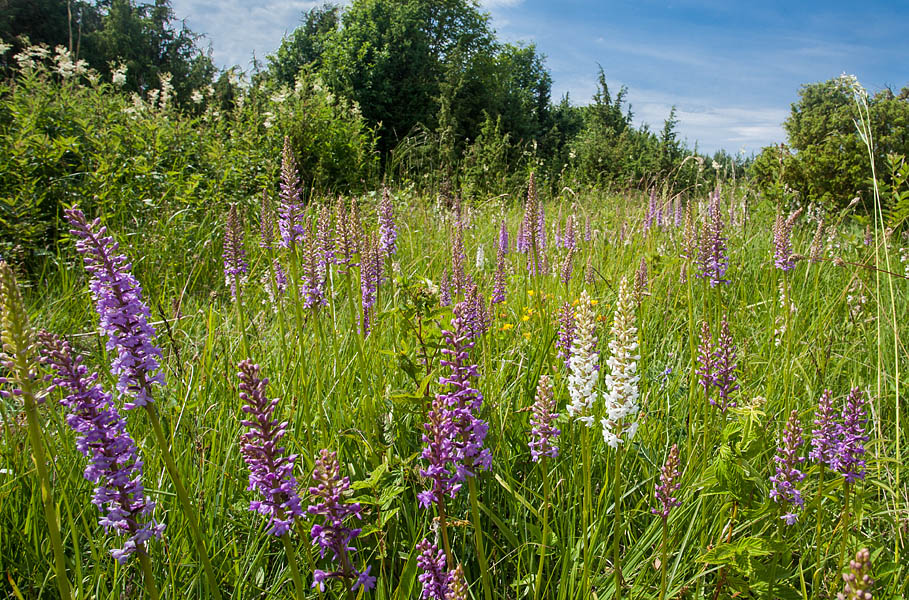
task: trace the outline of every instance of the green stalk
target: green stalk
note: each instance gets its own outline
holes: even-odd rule
[[[28,433],[32,449],[33,457],[40,484],[41,496],[55,562],[55,579],[61,598],[67,600],[72,598],[70,583],[67,578],[64,551],[58,523],[56,509],[51,493],[43,442],[40,431],[40,424],[37,413],[37,407],[31,382],[27,376],[18,379],[24,401],[28,427]],[[19,373],[28,375],[28,366],[24,352],[17,352],[16,359],[16,366]]]
[[[667,573],[668,551],[668,518],[663,516],[662,523],[661,554],[661,589],[659,597],[659,600],[664,600],[667,588]]]
[[[547,548],[546,544],[549,536],[549,529],[550,529],[548,516],[549,502],[549,486],[546,456],[541,457],[540,466],[543,483],[543,514],[542,516],[543,526],[539,551],[539,561],[535,583],[534,600],[539,600],[542,582],[543,572]]]
[[[791,292],[788,275],[784,272],[782,276],[785,301],[785,306],[783,306],[786,331],[786,350],[784,368],[784,394],[786,405],[786,412],[789,413],[793,410],[793,400],[790,391],[791,374],[792,352],[792,329],[791,308],[792,302],[790,296]]]
[[[843,525],[843,531],[841,541],[838,573],[842,573],[846,562],[847,549],[847,544],[851,522],[850,497],[851,486],[848,481],[844,481],[844,506],[842,519]]]
[[[492,600],[492,585],[490,579],[487,559],[483,542],[483,534],[480,519],[475,477],[467,477],[468,483],[475,540],[480,568],[485,600]]]
[[[168,472],[174,484],[176,493],[185,517],[189,525],[191,534],[210,586],[210,594],[217,600],[221,599],[218,581],[208,555],[199,529],[196,513],[183,484],[177,467],[169,448],[168,443],[160,423],[154,403],[148,403],[144,405],[158,445],[160,449]]]
[[[11,378],[18,387],[24,402],[29,439],[32,447],[32,454],[39,480],[42,502],[54,557],[55,581],[62,600],[72,599],[72,591],[67,575],[63,546],[58,523],[56,507],[52,497],[49,478],[32,378],[34,369],[35,335],[29,324],[27,312],[13,272],[6,262],[0,260],[0,367],[10,372]]]
[[[143,578],[148,595],[151,600],[159,600],[159,592],[154,578],[150,560],[147,553],[143,548],[138,552],[140,565],[143,574]]]
[[[819,462],[820,469],[817,499],[817,508],[816,519],[817,523],[816,530],[816,538],[817,550],[815,576],[817,581],[814,585],[818,586],[822,583],[823,579],[821,572],[821,527],[822,523],[821,514],[821,507],[823,496],[823,486],[825,471],[825,466],[823,462]]]
[[[582,533],[584,541],[584,558],[582,570],[582,590],[588,590],[589,552],[589,519],[591,510],[590,508],[592,495],[591,488],[591,474],[589,437],[587,427],[584,426],[581,433],[582,437],[581,441],[584,479],[584,491],[582,513],[582,522],[583,524]]]
[[[242,301],[242,294],[240,284],[239,277],[235,274],[236,297],[234,305],[238,326],[242,334],[241,337],[243,356],[245,358],[249,357],[250,353],[249,350],[250,346],[247,333]]]
[[[443,548],[445,553],[447,566],[449,570],[454,569],[454,561],[450,546],[450,543],[448,534],[447,521],[444,502],[443,498],[437,503],[441,536],[443,543]]]
[[[298,567],[296,553],[293,545],[290,540],[289,534],[285,533],[284,535],[280,536],[285,549],[290,570],[295,589],[297,599],[300,600],[305,597],[305,588]]]
[[[617,600],[621,599],[623,583],[621,568],[620,542],[622,535],[623,525],[621,515],[621,504],[622,488],[621,465],[623,450],[621,444],[617,449],[615,461],[615,471],[613,484],[614,492],[614,505],[615,527],[613,543],[613,558],[615,578],[615,593],[614,598]]]
[[[688,330],[690,361],[691,369],[689,390],[687,431],[688,437],[688,455],[690,456],[693,452],[693,422],[697,417],[699,411],[696,410],[697,404],[697,358],[697,337],[694,315],[694,302],[692,282],[692,273],[689,272],[686,277],[688,301]]]

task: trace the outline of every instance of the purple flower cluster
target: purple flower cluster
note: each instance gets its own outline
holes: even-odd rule
[[[476,284],[471,283],[468,288],[463,304],[463,311],[462,316],[465,328],[468,338],[473,338],[481,336],[487,332],[493,323],[483,295]]]
[[[567,290],[570,283],[573,272],[573,259],[576,251],[570,248],[564,256],[560,272],[560,280]]]
[[[849,572],[842,575],[844,583],[844,591],[837,594],[837,600],[872,600],[873,597],[871,591],[874,581],[871,577],[871,567],[870,554],[869,549],[865,548],[857,552],[854,560],[850,560],[849,567]]]
[[[787,218],[783,218],[782,214],[778,214],[775,221],[773,230],[774,252],[774,262],[776,267],[784,271],[790,270],[794,268],[795,262],[792,253],[790,238],[795,221],[803,210],[800,208]]]
[[[422,438],[425,445],[421,455],[430,465],[425,469],[421,469],[421,475],[432,481],[431,488],[418,495],[421,506],[428,508],[433,502],[442,503],[445,494],[454,497],[465,478],[476,475],[476,470],[489,470],[491,463],[491,452],[483,446],[489,425],[477,416],[482,406],[483,395],[471,385],[471,379],[478,377],[477,365],[469,363],[469,350],[473,347],[464,315],[468,307],[463,302],[456,305],[451,323],[452,330],[442,330],[446,343],[441,352],[446,356],[441,362],[442,366],[450,368],[450,375],[439,379],[440,386],[447,386],[446,392],[437,394],[431,408]]]
[[[362,330],[365,336],[371,331],[373,309],[377,299],[377,291],[384,281],[383,266],[383,257],[378,238],[371,234],[363,239],[363,247],[360,254],[361,261],[360,278],[361,288]]]
[[[846,481],[851,482],[865,478],[865,461],[863,457],[865,453],[864,443],[868,441],[870,437],[864,432],[867,421],[865,410],[865,395],[857,386],[851,389],[841,416],[842,423],[839,428],[839,432],[837,448],[835,455],[834,468],[844,475]]]
[[[788,511],[782,518],[788,525],[794,524],[797,518],[797,510],[802,507],[804,502],[797,484],[803,480],[805,476],[797,467],[806,459],[799,455],[799,448],[803,445],[802,432],[797,410],[793,410],[786,425],[781,442],[774,460],[777,464],[776,474],[770,477],[772,488],[770,492],[770,497],[779,504],[789,504]]]
[[[509,235],[505,220],[503,219],[500,226],[497,242],[497,252],[503,256],[508,254],[509,250]]]
[[[559,236],[557,241],[561,246],[563,248],[572,252],[577,250],[577,233],[574,216],[573,215],[569,215],[566,222],[565,227],[561,236]]]
[[[303,246],[302,266],[303,274],[303,282],[304,306],[309,309],[314,309],[327,305],[324,288],[327,271],[327,265],[324,252],[316,235],[308,235]],[[309,218],[303,231],[311,232]]]
[[[264,499],[250,502],[250,510],[268,517],[269,534],[279,536],[287,534],[292,527],[295,519],[303,515],[293,470],[296,455],[283,456],[285,448],[279,445],[286,432],[287,422],[280,423],[273,418],[278,399],[268,400],[265,391],[269,379],[260,377],[260,367],[247,359],[239,362],[240,398],[244,403],[242,410],[247,416],[240,423],[250,430],[241,436],[241,452],[250,470],[248,491],[257,490]]]
[[[812,431],[811,445],[813,449],[808,453],[811,460],[825,464],[831,468],[835,468],[839,433],[839,427],[836,421],[836,414],[833,407],[831,390],[825,389],[819,400],[814,422],[817,428]]]
[[[565,364],[566,368],[570,368],[570,362],[571,346],[574,340],[575,328],[575,315],[574,310],[570,303],[564,302],[560,310],[559,317],[559,325],[557,346],[558,350],[557,357],[563,359]]]
[[[863,392],[857,387],[852,388],[840,415],[839,423],[833,406],[831,390],[824,390],[816,409],[814,422],[817,428],[812,431],[811,450],[809,457],[814,461],[821,463],[842,474],[848,483],[865,478],[865,461],[863,457],[866,451],[864,444],[870,439],[865,430],[867,420],[865,410],[866,401]]]
[[[339,272],[346,273],[346,267],[356,266],[354,256],[359,250],[361,235],[361,227],[354,200],[351,200],[350,208],[346,210],[343,200],[339,197],[335,206],[334,261],[340,267]]]
[[[634,296],[637,302],[640,302],[645,294],[649,293],[649,279],[646,258],[642,256],[639,265],[639,267],[635,273],[634,288]]]
[[[259,246],[270,254],[275,240],[275,216],[266,193],[264,190],[260,207],[260,237]],[[272,257],[270,273],[263,275],[262,282],[272,302],[277,302],[277,297],[286,293],[287,282],[286,273],[277,257]]]
[[[420,598],[424,600],[445,600],[450,590],[451,574],[448,570],[446,558],[444,551],[425,539],[418,543],[416,548],[419,553],[417,557],[417,565],[421,572],[417,578],[422,587]]]
[[[679,490],[682,484],[678,481],[679,477],[679,459],[678,448],[675,443],[671,449],[666,461],[661,469],[660,478],[660,482],[655,489],[655,496],[661,507],[652,509],[652,513],[661,517],[665,520],[669,515],[672,508],[681,505],[680,501],[675,495]]]
[[[318,257],[318,264],[323,273],[327,272],[328,266],[335,263],[335,249],[336,245],[333,236],[331,209],[328,204],[323,204],[320,210],[317,222],[316,237],[316,253]]]
[[[738,367],[737,360],[737,349],[729,329],[727,319],[724,315],[716,345],[714,347],[709,325],[705,322],[702,323],[701,337],[697,357],[698,367],[696,372],[699,376],[699,384],[703,387],[711,405],[718,406],[723,413],[730,407],[736,407],[736,402],[731,399],[731,394],[739,389],[736,372]],[[719,397],[715,399],[710,396],[710,391],[713,387],[717,388]]]
[[[468,589],[462,565],[458,564],[450,573],[450,578],[449,589],[445,597],[445,600],[468,600]]]
[[[506,293],[506,275],[505,271],[506,265],[505,258],[507,250],[507,230],[504,230],[504,220],[503,223],[503,231],[505,234],[505,241],[502,245],[502,237],[500,233],[500,242],[497,249],[496,266],[494,277],[494,286],[491,300],[491,304],[497,304],[505,301]]]
[[[719,393],[719,399],[714,404],[719,406],[721,411],[725,412],[728,407],[735,407],[737,402],[730,400],[730,394],[739,389],[736,376],[737,364],[737,349],[729,329],[727,319],[724,315],[719,333],[717,345],[714,351],[714,384]]]
[[[339,567],[334,571],[315,570],[313,587],[318,586],[321,591],[325,591],[326,583],[331,579],[343,580],[351,591],[355,591],[362,586],[367,591],[375,587],[375,578],[369,575],[371,565],[361,572],[353,566],[350,555],[357,550],[349,544],[360,534],[361,529],[347,527],[343,522],[349,517],[362,519],[361,513],[362,509],[359,503],[345,503],[342,498],[348,493],[350,486],[349,477],[340,477],[340,468],[336,453],[323,449],[316,461],[313,478],[316,485],[308,489],[315,504],[308,506],[307,513],[321,519],[321,523],[315,523],[311,529],[312,545],[318,545],[321,558],[324,558],[329,551]]]
[[[541,457],[548,456],[556,459],[559,450],[555,440],[560,434],[560,430],[552,425],[559,416],[555,411],[556,407],[551,381],[548,375],[542,375],[538,383],[535,401],[532,407],[532,415],[530,419],[531,428],[531,440],[529,444],[531,457],[534,462],[538,462]]]
[[[440,306],[449,306],[452,300],[451,295],[451,284],[448,270],[446,266],[442,273],[439,286],[440,300]]]
[[[271,249],[275,239],[275,215],[270,202],[267,192],[263,189],[262,199],[260,204],[259,221],[259,226],[260,236],[259,247],[266,250]]]
[[[531,172],[528,188],[527,200],[524,214],[518,236],[517,245],[517,250],[528,255],[527,266],[529,273],[535,274],[544,272],[544,254],[546,246],[545,211],[537,196],[534,176]]]
[[[65,209],[65,217],[72,228],[70,232],[76,239],[76,249],[82,255],[85,267],[91,277],[90,288],[98,315],[100,327],[107,337],[107,350],[117,350],[117,355],[111,362],[112,373],[118,378],[117,388],[120,393],[133,397],[135,401],[124,403],[126,410],[152,402],[151,385],[164,385],[164,375],[158,371],[161,351],[153,342],[155,331],[149,323],[150,311],[142,299],[142,289],[131,273],[131,264],[124,255],[118,254],[119,246],[96,218],[90,225],[80,208]]]
[[[728,280],[724,279],[729,263],[726,246],[726,239],[723,235],[723,221],[719,205],[719,189],[712,194],[708,207],[708,215],[704,225],[698,260],[699,272],[698,277],[707,278],[712,288],[722,283],[729,284]]]
[[[236,301],[239,286],[241,281],[248,271],[248,266],[243,241],[243,227],[238,213],[236,204],[232,204],[229,210],[225,227],[223,246],[224,275],[231,293],[231,298]]]
[[[285,135],[282,156],[282,163],[280,193],[281,203],[279,211],[279,229],[281,240],[281,248],[293,248],[304,239],[303,210],[302,191],[297,170],[296,162],[290,144],[290,138]]]
[[[649,199],[644,221],[643,230],[645,236],[654,224],[658,211],[657,207],[656,192],[655,188],[652,188],[649,195]]]
[[[122,548],[112,550],[111,555],[123,565],[134,552],[145,553],[145,543],[152,538],[160,538],[165,526],[147,518],[151,517],[155,505],[145,495],[142,480],[143,463],[138,456],[136,445],[126,429],[126,420],[117,411],[110,396],[97,383],[98,373],[89,374],[79,357],[75,356],[69,343],[47,332],[42,332],[39,336],[42,347],[42,362],[54,370],[51,388],[63,389],[67,396],[60,403],[70,409],[65,420],[77,435],[76,444],[78,450],[91,461],[84,471],[85,479],[97,484],[91,501],[103,514],[99,522],[107,530],[112,529],[129,536]]]
[[[397,228],[395,223],[393,206],[390,195],[389,190],[383,186],[383,194],[379,209],[379,222],[381,239],[380,243],[385,256],[390,256],[396,253]]]

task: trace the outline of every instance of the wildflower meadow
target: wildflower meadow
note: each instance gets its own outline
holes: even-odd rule
[[[114,165],[92,195],[69,187],[58,212],[59,232],[37,262],[0,261],[0,327],[2,331],[0,475],[0,590],[9,598],[389,599],[900,598],[909,594],[909,494],[906,482],[906,350],[899,332],[909,313],[902,233],[886,226],[877,185],[868,215],[854,204],[825,211],[758,193],[747,178],[719,177],[675,191],[658,180],[646,190],[560,185],[529,168],[510,192],[488,196],[390,181],[343,193],[307,182],[289,136],[257,120],[262,142],[217,139],[202,116],[188,124],[142,101],[114,106],[123,136],[155,131],[188,145],[210,169],[190,182],[183,162],[149,169],[136,181],[157,181],[164,195],[128,205]],[[7,91],[6,99],[49,84],[33,72]],[[132,160],[159,160],[156,150],[121,149]],[[108,95],[97,82],[65,94]],[[262,157],[228,164],[247,150]]]

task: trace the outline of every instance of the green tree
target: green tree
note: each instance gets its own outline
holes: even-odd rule
[[[484,55],[492,45],[494,38],[488,23],[488,16],[480,12],[475,3],[464,0],[384,2],[380,0],[357,0],[343,13],[341,28],[328,41],[323,57],[323,76],[332,87],[358,103],[367,121],[377,126],[380,139],[380,150],[385,153],[419,124],[435,129],[443,82],[447,82],[447,94],[454,100],[477,79],[473,75],[474,57]],[[482,121],[477,112],[477,123]]]
[[[807,200],[831,207],[845,205],[858,194],[865,199],[865,206],[869,209],[871,170],[867,149],[858,132],[855,121],[861,117],[853,92],[852,82],[847,78],[837,78],[822,82],[804,85],[799,91],[799,100],[791,105],[791,112],[784,124],[789,143],[781,150],[775,147],[765,148],[750,171],[765,191],[772,192],[775,186],[789,188],[803,195]],[[887,182],[886,160],[889,154],[909,155],[909,89],[905,88],[898,96],[887,88],[867,98],[876,170],[883,183]]]
[[[87,35],[85,40],[86,60],[95,68],[105,73],[111,64],[122,62],[128,66],[126,89],[141,92],[158,86],[160,74],[170,73],[178,103],[187,103],[192,91],[209,84],[215,73],[215,68],[209,55],[201,51],[197,45],[201,37],[177,21],[169,0],[156,0],[150,4],[137,4],[132,0],[99,0],[102,27]]]
[[[321,66],[323,53],[329,37],[337,30],[340,24],[341,9],[338,5],[327,3],[304,12],[303,23],[288,36],[283,37],[281,44],[274,54],[268,55],[268,72],[278,83],[293,86],[301,69],[308,66],[317,71]]]
[[[94,2],[75,0],[0,0],[0,37],[15,44],[9,55],[18,52],[26,43],[68,47],[76,59],[84,59],[92,68],[109,75],[112,64],[125,63],[128,69],[126,87],[128,91],[142,92],[160,85],[159,75],[170,72],[177,102],[186,104],[192,91],[210,83],[215,71],[211,58],[199,48],[200,37],[176,19],[169,0],[156,0],[150,3],[138,3],[133,0],[98,0]]]

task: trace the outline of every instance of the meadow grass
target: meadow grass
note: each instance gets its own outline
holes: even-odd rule
[[[860,548],[870,548],[875,597],[906,595],[909,572],[905,559],[909,495],[900,474],[899,425],[907,422],[897,398],[905,353],[898,326],[907,318],[906,279],[885,267],[900,264],[880,225],[869,247],[849,214],[835,215],[819,261],[801,260],[787,273],[774,267],[772,224],[777,210],[742,185],[722,189],[720,201],[729,251],[728,284],[711,287],[682,255],[686,232],[670,218],[645,230],[646,198],[590,190],[570,199],[545,197],[548,273],[528,275],[525,254],[508,252],[506,301],[492,306],[492,323],[469,354],[478,367],[492,468],[476,476],[474,497],[465,489],[446,505],[451,553],[464,570],[472,598],[551,598],[614,598],[614,556],[620,556],[625,598],[658,598],[665,560],[667,598],[826,598],[842,590],[842,567]],[[359,269],[328,269],[326,306],[302,309],[292,291],[273,304],[260,279],[271,275],[269,254],[257,248],[258,218],[254,200],[241,204],[250,271],[234,303],[224,282],[220,253],[224,216],[212,211],[188,243],[175,216],[136,230],[112,231],[131,261],[151,310],[167,381],[155,398],[163,430],[196,512],[222,595],[232,598],[288,598],[296,595],[285,545],[267,532],[264,519],[249,510],[248,471],[241,454],[237,363],[250,357],[269,379],[268,396],[279,397],[277,419],[287,421],[286,452],[298,455],[295,472],[305,507],[315,459],[322,448],[334,450],[364,512],[354,561],[377,577],[376,590],[355,596],[399,599],[419,597],[416,544],[437,537],[436,512],[418,507],[417,494],[428,486],[420,475],[423,425],[429,401],[440,389],[442,329],[450,326],[451,308],[438,305],[443,268],[451,269],[452,233],[459,218],[463,225],[466,268],[488,301],[494,283],[496,237],[503,218],[514,241],[524,206],[520,198],[466,203],[459,213],[438,199],[401,189],[392,194],[398,230],[397,253],[384,261],[387,281],[380,286],[369,335],[361,335]],[[597,425],[589,430],[566,416],[568,370],[557,356],[558,309],[587,291],[595,302],[601,391],[619,279],[633,277],[644,257],[649,283],[636,308],[640,358],[639,430],[622,451],[620,470]],[[39,409],[66,558],[66,574],[78,598],[140,597],[144,592],[139,564],[118,565],[108,553],[117,541],[102,531],[74,441],[55,391]],[[838,411],[851,387],[860,387],[870,400],[866,478],[850,486],[848,508],[842,475],[827,470],[819,488],[820,468],[813,460],[801,463],[804,506],[791,526],[769,494],[777,444],[790,411],[797,410],[808,443],[819,395],[830,388]],[[40,491],[20,402],[5,398],[0,487],[0,563],[13,597],[56,597],[55,573]],[[161,450],[144,414],[131,411],[127,422],[145,463],[145,485],[166,528],[162,541],[149,541],[150,564],[163,598],[206,598],[211,593]],[[115,388],[83,270],[69,240],[62,241],[53,267],[29,284],[21,280],[33,324],[68,337],[109,391]],[[738,349],[736,405],[724,413],[708,403],[695,375],[697,338],[703,320],[717,333],[724,316]],[[541,373],[552,377],[561,431],[559,457],[534,464],[528,451],[530,409]],[[680,505],[668,515],[666,555],[662,554],[663,521],[652,513],[659,472],[673,443],[680,449]],[[593,240],[580,240],[569,285],[558,277],[565,251],[556,247],[552,235],[559,213],[592,224]],[[289,535],[310,598],[313,568],[331,568],[311,544],[307,517]],[[817,223],[802,217],[792,235],[794,253],[807,257]],[[378,199],[374,194],[359,200],[365,230],[376,230]],[[591,502],[584,503],[583,437],[590,441]],[[168,241],[176,235],[194,253],[175,255]],[[707,202],[692,198],[695,221],[704,220]],[[622,528],[613,524],[617,500],[621,502]],[[549,539],[541,552],[545,512]],[[780,300],[781,288],[789,295],[789,311]],[[344,597],[338,585],[323,596]],[[125,215],[98,215],[121,224]],[[478,532],[487,556],[478,557]],[[276,253],[289,270],[286,250]],[[482,245],[485,262],[474,260]],[[593,409],[602,417],[602,398]]]

